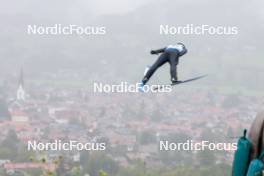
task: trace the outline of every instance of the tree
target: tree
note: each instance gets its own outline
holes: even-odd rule
[[[99,171],[99,176],[107,176],[106,172],[105,172],[102,170]]]
[[[103,170],[111,175],[112,175],[116,174],[119,168],[117,163],[109,157],[104,154],[105,153],[99,152],[92,152],[89,156],[89,157],[85,164],[84,162],[83,170],[84,168],[84,173],[88,173],[92,176],[95,176],[99,174],[100,170]]]
[[[78,167],[74,167],[71,171],[71,176],[80,176],[81,175],[80,168]]]
[[[139,136],[139,142],[141,145],[145,145],[149,144],[157,142],[156,141],[156,136],[154,132],[148,131],[143,131]]]
[[[10,113],[9,113],[7,104],[5,100],[1,98],[0,99],[0,120],[4,119],[5,120],[10,120],[11,118]]]
[[[0,155],[1,158],[5,158],[7,159],[14,160],[16,157],[18,153],[18,151],[19,141],[15,132],[16,131],[10,130],[7,135],[5,139],[2,142],[0,148],[1,148]]]

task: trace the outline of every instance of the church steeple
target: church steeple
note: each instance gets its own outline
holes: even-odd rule
[[[23,69],[21,69],[19,80],[19,82],[17,92],[17,100],[20,100],[25,101],[25,97],[24,82],[24,78]]]
[[[24,87],[24,79],[23,68],[21,68],[20,73],[19,82],[19,86],[22,85],[20,86]]]

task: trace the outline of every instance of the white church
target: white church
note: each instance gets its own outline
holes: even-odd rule
[[[26,96],[24,88],[24,81],[23,70],[21,69],[20,77],[17,91],[16,99],[19,101],[25,101],[25,96]]]

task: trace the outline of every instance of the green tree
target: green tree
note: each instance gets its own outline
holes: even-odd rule
[[[139,142],[141,145],[145,145],[153,143],[156,143],[156,136],[154,132],[150,131],[144,131],[140,134],[139,135]]]
[[[74,167],[71,171],[71,176],[80,176],[81,175],[80,168],[78,167]]]
[[[9,113],[7,104],[5,100],[0,97],[0,121],[2,119],[6,120],[10,120],[11,118],[10,113]]]
[[[119,168],[117,163],[110,158],[111,157],[106,156],[106,154],[101,152],[94,152],[90,154],[88,159],[85,164],[84,162],[83,169],[84,167],[84,173],[88,173],[92,176],[94,176],[98,175],[100,170],[103,170],[111,175],[113,175],[117,173]]]
[[[3,158],[13,160],[15,159],[18,153],[18,149],[19,141],[16,134],[14,130],[10,130],[7,135],[5,139],[2,142],[0,146],[1,150],[0,151],[0,157]]]
[[[107,176],[106,172],[105,172],[102,170],[99,171],[99,176]]]

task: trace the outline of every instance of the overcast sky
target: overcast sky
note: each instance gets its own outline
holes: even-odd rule
[[[4,62],[0,66],[1,70],[6,69],[6,73],[11,72],[9,67],[20,67],[25,62],[27,67],[46,70],[52,67],[57,70],[63,67],[83,67],[94,74],[101,75],[108,73],[129,79],[123,75],[127,74],[137,80],[142,74],[134,72],[138,69],[144,69],[146,64],[152,64],[156,57],[149,55],[149,50],[164,46],[180,40],[187,45],[189,52],[186,56],[187,60],[181,63],[181,69],[196,72],[213,72],[224,79],[235,71],[238,76],[242,74],[248,75],[247,79],[251,78],[256,75],[255,71],[264,68],[263,59],[263,35],[264,25],[263,0],[254,0],[250,1],[240,0],[146,0],[30,0],[0,0],[0,18],[1,22],[0,35],[0,60]],[[51,25],[58,24],[105,25],[109,28],[107,35],[103,37],[86,38],[77,36],[73,37],[63,36],[29,36],[26,32],[27,24]],[[186,35],[164,36],[159,35],[159,24],[183,25],[191,23],[196,24],[205,24],[231,26],[239,26],[239,36],[190,36]],[[120,74],[115,71],[121,67],[126,74]],[[245,79],[241,77],[241,83]],[[250,70],[249,74],[244,72]],[[228,69],[231,73],[227,73]]]

